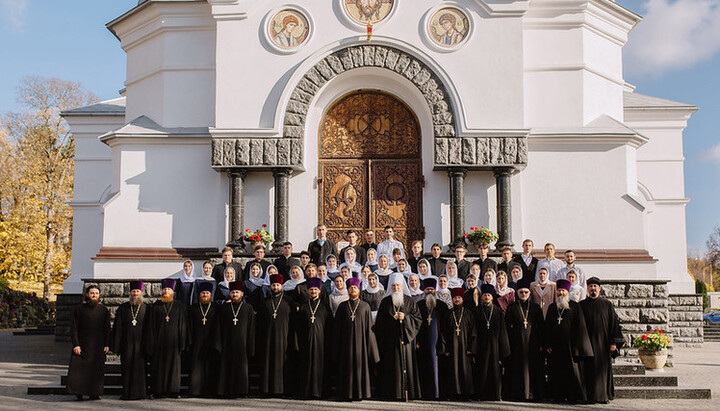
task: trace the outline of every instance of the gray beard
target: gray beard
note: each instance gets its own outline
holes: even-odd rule
[[[143,296],[141,295],[137,297],[134,297],[130,296],[129,299],[130,304],[134,306],[138,306],[142,304],[143,302]]]
[[[404,303],[404,294],[401,292],[395,292],[391,294],[393,305],[397,307],[403,305]]]
[[[436,298],[433,293],[429,293],[427,294],[426,294],[424,299],[425,299],[427,309],[430,311],[434,310],[436,308],[437,302]]]
[[[520,299],[519,297],[520,301],[524,302],[528,301],[529,297],[525,297],[525,298],[520,297]]]
[[[562,297],[557,297],[556,300],[556,304],[559,310],[560,309],[568,309],[569,307],[569,303],[570,299],[568,294],[568,296]]]

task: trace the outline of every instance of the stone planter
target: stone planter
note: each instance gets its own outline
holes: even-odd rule
[[[668,353],[667,349],[655,350],[651,350],[640,348],[638,350],[638,355],[645,368],[649,370],[656,370],[654,371],[662,370],[667,360]]]

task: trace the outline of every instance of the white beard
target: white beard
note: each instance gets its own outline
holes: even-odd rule
[[[403,305],[404,301],[404,295],[401,291],[399,292],[395,292],[391,294],[393,305],[397,307]]]
[[[559,310],[560,309],[568,309],[569,307],[569,303],[570,299],[568,294],[567,296],[561,297],[557,297],[556,300],[556,304]]]
[[[425,295],[426,308],[427,306],[428,311],[430,311],[434,310],[437,304],[437,301],[433,293],[429,293]]]

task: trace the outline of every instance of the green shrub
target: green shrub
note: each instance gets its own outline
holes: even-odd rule
[[[41,298],[38,298],[36,294],[13,290],[4,286],[0,286],[0,328],[19,328],[50,324],[55,324],[55,304]]]

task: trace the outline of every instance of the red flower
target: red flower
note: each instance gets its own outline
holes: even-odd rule
[[[466,238],[469,238],[469,233],[466,232],[465,235]]]
[[[648,336],[647,335],[643,335],[642,338],[642,340],[647,340],[648,338]]]
[[[247,227],[246,232],[250,232],[251,230],[252,229],[248,228]]]
[[[262,227],[265,228],[268,226],[266,224],[262,224]]]
[[[482,226],[480,227],[484,229],[484,226]]]

